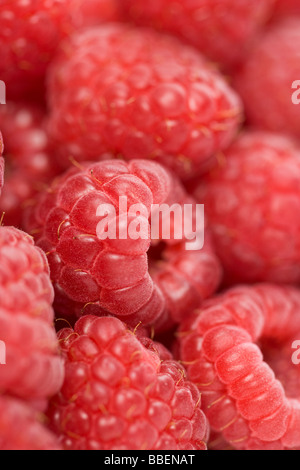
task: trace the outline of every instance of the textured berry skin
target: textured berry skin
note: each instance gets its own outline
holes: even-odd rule
[[[0,18],[1,22],[0,41],[1,54],[0,77],[7,85],[7,93],[10,98],[25,98],[31,95],[35,98],[42,87],[44,76],[48,66],[61,40],[70,35],[78,28],[91,24],[93,15],[93,22],[114,19],[114,0],[98,0],[96,9],[96,0],[32,0],[28,1],[18,0],[0,0]]]
[[[203,408],[212,429],[216,432],[221,432],[229,445],[242,450],[288,450],[300,448],[300,435],[299,368],[291,363],[291,345],[300,335],[300,295],[299,290],[289,287],[282,287],[265,284],[254,287],[238,287],[207,303],[202,309],[191,316],[182,324],[179,333],[181,358],[187,369],[189,380],[198,385],[202,398]],[[273,370],[268,363],[263,361],[263,356],[269,357],[271,343],[277,350],[277,362],[273,360]],[[286,347],[287,357],[284,352]]]
[[[1,131],[0,133],[0,197],[1,195],[2,190],[4,183],[4,160],[2,156],[3,150],[3,141]]]
[[[300,225],[299,221],[300,201],[300,149],[293,141],[277,135],[258,132],[246,132],[236,140],[229,150],[224,153],[224,157],[218,168],[214,170],[198,184],[195,193],[196,199],[205,205],[206,215],[212,231],[216,249],[225,269],[227,282],[244,282],[266,281],[282,283],[300,283]]]
[[[34,104],[9,102],[4,106],[0,106],[0,126],[5,144],[5,156],[7,164],[6,171],[6,183],[0,203],[0,213],[5,212],[5,217],[4,222],[8,225],[12,225],[22,228],[22,215],[25,207],[39,190],[49,183],[59,171],[59,166],[54,159],[55,154],[55,150],[51,148],[46,130],[45,119],[45,111],[40,107]]]
[[[54,313],[51,306],[53,299],[53,289],[50,281],[47,260],[44,254],[39,248],[35,247],[31,237],[15,228],[5,227],[0,227],[0,257],[1,261],[0,270],[0,339],[6,344],[6,365],[1,366],[0,383],[1,391],[32,402],[38,402],[41,409],[47,398],[57,392],[61,385],[63,378],[63,365],[58,353],[58,345],[55,331],[53,327]]]
[[[159,320],[159,325],[170,323],[178,323],[188,310],[192,310],[217,289],[221,276],[220,266],[208,238],[203,249],[196,251],[186,251],[185,246],[186,239],[178,240],[162,240],[163,255],[152,261],[149,249],[151,242],[149,221],[144,214],[145,240],[133,240],[127,236],[127,240],[100,240],[97,235],[97,226],[101,219],[96,213],[99,205],[104,203],[111,204],[116,208],[117,222],[123,217],[119,215],[119,196],[128,196],[128,208],[134,203],[142,203],[147,207],[148,215],[152,203],[158,204],[165,203],[170,205],[174,203],[195,205],[194,200],[186,194],[178,180],[156,163],[140,160],[134,160],[128,163],[116,160],[108,160],[94,164],[87,164],[80,169],[76,167],[55,181],[50,190],[42,194],[36,205],[30,212],[27,223],[27,230],[36,236],[38,245],[47,253],[52,278],[56,291],[55,310],[64,316],[88,314],[101,315],[109,313],[120,317],[129,324],[134,326],[141,321],[145,327]],[[128,223],[134,220],[130,217]]]
[[[236,88],[243,100],[249,123],[260,129],[286,133],[299,138],[300,128],[299,107],[292,102],[292,96],[293,92],[292,85],[300,77],[300,18],[287,18],[286,20],[274,25],[257,43],[245,61],[244,65],[237,73],[234,81]]]
[[[64,448],[78,450],[205,450],[208,436],[208,426],[207,421],[201,409],[201,398],[196,387],[185,380],[184,369],[174,360],[161,360],[155,349],[146,349],[134,334],[128,330],[125,324],[113,317],[102,317],[85,316],[78,321],[74,329],[64,329],[59,332],[59,336],[65,356],[66,379],[59,395],[53,398],[49,412],[50,426],[58,435]]]
[[[252,2],[248,0],[186,0],[181,2],[176,0],[156,0],[145,3],[134,0],[120,0],[126,18],[133,20],[136,24],[150,26],[173,34],[193,45],[212,60],[228,68],[243,58],[253,40],[258,34],[269,18],[275,0],[264,0],[257,2]]]
[[[281,18],[284,14],[285,16],[290,15],[299,15],[300,13],[300,5],[299,0],[277,0],[275,11],[275,18]]]
[[[1,395],[0,398],[0,414],[1,418],[0,423],[0,450],[60,450],[61,448],[57,438],[49,431],[45,428],[36,413],[20,401]]]
[[[93,29],[73,37],[64,47],[54,63],[49,79],[50,132],[61,148],[62,158],[68,166],[70,154],[77,160],[96,160],[101,153],[109,151],[116,155],[120,154],[126,159],[154,159],[177,172],[181,178],[186,178],[200,171],[216,152],[228,146],[236,134],[241,117],[241,104],[236,94],[226,83],[223,77],[211,68],[202,56],[193,49],[178,42],[175,38],[168,37],[146,29],[136,29],[116,24]]]

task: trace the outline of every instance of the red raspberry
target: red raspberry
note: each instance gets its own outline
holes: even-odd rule
[[[217,289],[221,276],[220,267],[208,239],[203,250],[187,251],[185,246],[187,239],[175,240],[173,236],[167,241],[160,232],[161,244],[150,249],[150,208],[152,204],[168,204],[179,203],[181,209],[185,203],[195,207],[195,201],[187,195],[178,180],[156,163],[140,160],[134,160],[128,163],[115,160],[108,160],[100,163],[88,164],[80,169],[75,168],[61,178],[56,180],[51,188],[41,196],[29,219],[27,229],[36,235],[38,245],[47,253],[52,277],[56,290],[56,309],[61,315],[104,314],[110,313],[135,326],[140,320],[145,326],[160,320],[160,327],[169,322],[179,322],[188,310],[196,308],[203,299],[211,295]],[[100,204],[110,204],[115,207],[117,216],[111,223],[123,221],[127,236],[129,224],[136,220],[133,215],[129,216],[128,225],[120,215],[119,196],[128,196],[128,209],[132,204],[141,203],[146,207],[146,214],[142,219],[145,239],[133,240],[128,235],[126,240],[109,238],[101,242],[97,235],[97,226],[101,219],[96,213]],[[148,270],[148,254],[150,272],[154,275],[150,276]]]
[[[45,122],[45,113],[43,109],[38,106],[26,103],[16,103],[10,102],[5,106],[0,106],[0,128],[2,132],[5,144],[6,170],[6,183],[0,203],[0,213],[5,212],[5,224],[22,227],[22,216],[24,208],[41,188],[51,180],[58,172],[58,166],[54,159],[55,151],[51,148],[46,130]]]
[[[257,35],[269,18],[275,0],[262,0],[258,1],[240,0],[186,0],[182,1],[174,0],[157,0],[149,2],[139,2],[135,0],[120,0],[126,17],[133,20],[136,24],[149,26],[172,33],[196,47],[211,59],[226,67],[231,66],[243,58],[253,40]]]
[[[56,437],[45,428],[36,413],[20,401],[1,395],[0,398],[0,450],[60,450],[60,446]]]
[[[228,282],[244,282],[267,281],[283,283],[300,283],[300,150],[293,141],[273,134],[254,132],[245,132],[224,154],[224,162],[198,185],[195,194],[197,200],[205,204],[206,215],[212,230],[217,252],[225,268]]]
[[[88,31],[74,37],[64,47],[53,66],[49,81],[50,123],[50,132],[61,148],[62,158],[68,166],[70,154],[77,160],[96,160],[102,152],[110,151],[127,159],[154,159],[177,172],[182,179],[199,172],[215,152],[228,146],[235,135],[241,118],[241,108],[239,99],[217,72],[211,69],[199,53],[175,40],[150,30],[135,29],[122,25],[111,25]]]
[[[0,133],[0,195],[1,197],[1,193],[4,183],[4,160],[2,156],[3,150],[3,141],[1,131]]]
[[[33,402],[39,402],[40,407],[44,406],[47,398],[57,392],[63,379],[63,366],[60,358],[57,353],[58,347],[56,334],[52,324],[54,315],[51,305],[53,300],[53,289],[50,281],[47,261],[43,252],[34,246],[32,239],[26,234],[14,228],[0,227],[0,257],[1,261],[0,270],[0,340],[6,345],[6,365],[1,365],[0,384],[1,392],[8,393]]]
[[[235,80],[236,87],[244,102],[246,112],[249,122],[259,128],[279,132],[284,132],[299,138],[300,130],[299,107],[292,102],[293,93],[292,84],[300,78],[300,62],[299,58],[300,42],[300,19],[289,18],[284,21],[273,26],[259,41],[247,58],[244,65],[237,74]]]
[[[94,0],[32,0],[28,1],[20,0],[0,0],[0,18],[1,22],[0,41],[1,56],[0,73],[0,78],[6,82],[8,97],[21,97],[26,98],[30,94],[36,98],[37,93],[41,90],[46,70],[61,40],[74,32],[77,28],[91,23],[91,15],[95,14],[94,22],[99,23],[103,20],[110,19],[113,12],[109,13],[109,3],[113,9],[116,0],[97,0],[97,6]]]
[[[51,427],[59,435],[65,449],[88,450],[205,450],[208,433],[207,421],[200,407],[201,399],[196,387],[185,380],[184,369],[174,360],[162,360],[155,350],[146,349],[132,332],[128,330],[124,324],[116,318],[85,316],[78,321],[74,329],[64,329],[58,333],[65,356],[66,378],[60,394],[53,398],[49,414]]]
[[[300,4],[299,0],[277,0],[275,12],[276,13],[276,17],[280,18],[284,15],[299,15],[300,13]]]
[[[206,303],[200,311],[196,312],[181,326],[179,335],[180,341],[181,358],[186,365],[189,379],[199,387],[203,402],[203,408],[213,430],[222,433],[224,438],[235,448],[245,450],[279,450],[300,448],[300,412],[299,391],[300,379],[298,367],[292,364],[292,345],[295,339],[299,340],[300,330],[300,291],[292,288],[267,285],[261,285],[257,287],[242,287],[234,289],[215,299]],[[278,358],[272,360],[273,370],[267,362],[270,354],[276,348]]]

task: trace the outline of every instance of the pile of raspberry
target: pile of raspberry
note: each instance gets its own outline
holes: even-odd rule
[[[223,450],[300,450],[300,9],[298,0],[158,0],[147,2],[136,0],[0,0],[0,353],[0,450],[204,451]]]

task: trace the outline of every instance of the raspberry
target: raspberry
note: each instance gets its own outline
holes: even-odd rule
[[[50,181],[59,171],[57,163],[52,159],[55,152],[51,147],[48,137],[45,124],[45,113],[43,109],[33,104],[8,102],[5,106],[0,106],[0,125],[5,143],[6,171],[6,183],[0,203],[0,213],[5,212],[5,224],[12,225],[22,228],[22,216],[24,208],[34,196],[38,190]]]
[[[196,200],[205,204],[206,215],[212,231],[217,252],[225,269],[227,282],[244,282],[267,281],[281,283],[300,283],[300,224],[299,220],[300,202],[300,150],[294,142],[281,136],[260,132],[244,132],[224,155],[224,163],[199,183],[195,191]]]
[[[1,193],[4,183],[4,160],[2,156],[3,150],[3,141],[2,136],[0,131],[0,195],[1,197]]]
[[[56,437],[45,428],[39,418],[32,410],[20,401],[1,395],[0,400],[0,450],[60,450],[60,446]]]
[[[293,103],[292,98],[293,93],[292,84],[300,77],[300,19],[292,18],[287,19],[273,26],[259,41],[247,58],[243,67],[237,73],[235,79],[235,85],[244,102],[247,117],[250,123],[258,128],[272,131],[283,132],[298,138],[300,130],[299,107]]]
[[[207,303],[200,311],[196,312],[181,326],[179,334],[181,358],[186,365],[189,379],[197,385],[201,393],[204,411],[214,431],[221,432],[228,443],[238,449],[247,450],[279,450],[300,448],[299,424],[300,420],[299,386],[300,381],[298,368],[291,363],[292,342],[300,335],[300,294],[298,289],[265,284],[254,287],[238,287]],[[266,361],[270,355],[270,344],[277,350],[277,360],[272,359],[273,370]]]
[[[1,54],[0,77],[7,85],[7,93],[10,98],[25,98],[31,96],[36,99],[37,94],[41,91],[46,70],[61,40],[74,32],[79,27],[91,24],[91,16],[95,15],[94,22],[101,22],[103,13],[103,20],[112,19],[113,11],[109,12],[111,3],[112,10],[116,0],[92,0],[32,0],[28,1],[18,0],[0,0],[0,18],[1,22],[0,41]]]
[[[276,13],[275,17],[278,18],[282,17],[284,15],[299,15],[300,13],[300,5],[299,0],[277,0],[275,12]]]
[[[1,261],[0,270],[0,340],[6,345],[6,365],[1,365],[0,384],[1,391],[27,400],[39,402],[39,407],[43,407],[47,398],[57,392],[63,379],[63,366],[60,358],[57,353],[58,347],[56,334],[52,324],[54,315],[51,305],[53,300],[53,289],[49,277],[49,271],[46,257],[40,249],[35,247],[30,236],[14,228],[0,227],[0,257]]]
[[[41,195],[36,207],[30,211],[27,224],[27,230],[36,235],[38,245],[47,253],[53,282],[56,290],[55,310],[65,317],[71,313],[101,315],[109,313],[120,317],[129,324],[135,326],[140,321],[147,326],[159,320],[160,328],[169,322],[178,323],[187,311],[196,308],[203,299],[211,295],[218,287],[221,275],[220,266],[208,239],[203,250],[187,251],[185,234],[181,240],[175,240],[171,229],[169,241],[160,230],[161,244],[150,247],[150,208],[152,204],[168,204],[179,203],[179,208],[188,203],[194,208],[195,202],[184,190],[178,180],[156,163],[142,160],[134,160],[128,163],[115,160],[107,160],[96,164],[87,164],[80,169],[75,168],[55,181],[50,190]],[[116,216],[111,223],[123,221],[127,239],[114,239],[99,240],[96,226],[102,220],[96,213],[99,205],[110,204],[116,208]],[[119,196],[128,196],[128,209],[132,204],[141,203],[146,207],[146,214],[142,215],[144,239],[133,240],[129,235],[129,224],[138,220],[130,214],[127,224],[119,206]],[[148,273],[148,257],[151,276]]]
[[[154,159],[177,172],[181,178],[186,178],[201,170],[217,151],[228,146],[235,135],[241,118],[240,100],[217,72],[211,69],[204,59],[194,50],[172,38],[160,35],[154,31],[143,29],[134,29],[120,24],[96,28],[73,37],[64,47],[54,63],[49,78],[50,132],[61,150],[61,157],[68,166],[70,154],[78,161],[98,159],[101,153],[109,151],[117,156],[121,155],[126,159]]]
[[[50,425],[59,437],[65,449],[82,450],[205,450],[208,433],[207,421],[200,407],[201,399],[196,387],[185,380],[183,368],[174,360],[161,360],[159,355],[153,350],[146,349],[132,332],[128,330],[124,324],[116,318],[85,316],[78,321],[74,329],[62,329],[59,334],[65,358],[66,379],[60,392],[53,400],[49,411]]]
[[[180,2],[176,0],[158,0],[150,2],[138,2],[134,0],[120,0],[126,17],[133,20],[138,25],[148,25],[157,29],[172,33],[196,47],[211,59],[228,68],[243,58],[253,40],[257,35],[269,18],[275,0],[265,0],[254,2],[247,0],[187,0]]]

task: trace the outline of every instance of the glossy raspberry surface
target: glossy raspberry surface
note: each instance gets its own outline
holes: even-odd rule
[[[177,323],[188,310],[192,310],[217,289],[221,276],[221,269],[208,237],[202,250],[187,251],[185,234],[180,240],[175,240],[171,230],[171,239],[164,239],[161,230],[158,234],[162,243],[162,254],[152,260],[152,254],[150,228],[150,209],[152,204],[179,204],[182,209],[185,203],[195,207],[195,202],[184,190],[179,181],[159,164],[147,161],[135,160],[128,163],[115,160],[109,160],[94,164],[87,164],[80,169],[76,167],[54,182],[51,188],[42,195],[28,217],[27,228],[36,237],[38,245],[47,253],[53,282],[56,290],[55,309],[64,316],[88,314],[102,315],[108,312],[121,318],[134,326],[141,321],[145,326],[159,321],[159,326]],[[111,204],[116,210],[115,222],[123,221],[127,240],[113,239],[99,240],[96,226],[102,219],[95,214],[100,204]],[[119,196],[127,196],[128,208],[135,203],[142,203],[146,208],[143,221],[144,239],[133,240],[129,235],[128,226],[137,219],[131,215],[126,222],[120,213]]]
[[[242,98],[249,123],[261,129],[286,133],[299,138],[300,127],[299,112],[299,107],[292,102],[292,94],[297,91],[292,89],[292,84],[300,77],[300,18],[295,17],[286,19],[276,24],[265,33],[247,57],[243,66],[236,76],[235,87]]]
[[[268,281],[282,283],[300,283],[300,228],[298,215],[300,208],[300,148],[293,141],[280,136],[266,133],[247,131],[239,137],[229,150],[224,153],[224,158],[220,162],[219,167],[214,170],[205,178],[201,180],[195,192],[196,200],[205,204],[206,214],[212,231],[216,249],[225,269],[227,283],[240,282]]]
[[[300,448],[299,368],[291,363],[291,347],[294,340],[300,335],[300,318],[299,314],[300,300],[299,289],[265,284],[254,287],[237,287],[217,298],[208,302],[202,309],[194,313],[181,327],[178,335],[180,343],[181,359],[187,368],[188,376],[198,387],[202,395],[203,407],[212,428],[215,432],[221,432],[229,445],[242,450],[279,450]],[[277,357],[271,354],[270,344],[276,345]],[[270,364],[265,361],[272,357]]]
[[[6,175],[5,179],[6,183],[0,203],[0,213],[5,212],[5,216],[4,221],[6,225],[13,225],[19,228],[23,228],[22,218],[25,207],[29,204],[36,193],[48,185],[59,171],[59,166],[55,159],[55,149],[50,145],[45,123],[45,110],[41,106],[26,102],[9,102],[5,105],[0,107],[0,127],[5,145],[4,153],[6,162]]]
[[[269,18],[274,4],[274,0],[251,1],[247,0],[187,0],[183,1],[171,0],[154,0],[150,2],[142,2],[134,0],[120,0],[125,18],[132,20],[135,24],[150,26],[160,30],[172,33],[196,47],[212,60],[226,67],[230,67],[243,58],[253,40],[259,33]]]
[[[63,379],[63,369],[61,360],[58,354],[58,343],[53,325],[54,313],[51,306],[54,297],[52,285],[49,276],[49,270],[46,257],[40,249],[34,246],[33,240],[26,234],[14,228],[8,227],[0,227],[0,340],[5,343],[6,352],[6,365],[1,366],[0,383],[1,392],[17,396],[29,402],[40,401],[41,408],[47,398],[57,392]]]
[[[2,190],[4,183],[4,160],[2,156],[3,150],[3,141],[1,133],[0,134],[0,197],[1,195]]]
[[[299,0],[277,0],[276,5],[275,14],[276,14],[275,18],[280,18],[284,15],[288,15],[290,16],[295,15],[299,15],[300,13],[300,5]]]
[[[50,425],[59,437],[65,449],[92,450],[205,450],[208,433],[207,421],[201,409],[201,399],[196,387],[192,384],[186,381],[183,368],[174,360],[162,360],[155,350],[145,348],[134,334],[117,318],[85,316],[78,321],[74,330],[68,329],[61,330],[59,336],[65,358],[66,379],[60,393],[53,400],[49,411]]]
[[[78,29],[94,22],[98,23],[115,18],[115,0],[65,0],[13,0],[0,0],[0,19],[1,23],[0,40],[1,55],[0,76],[7,86],[7,93],[10,98],[26,98],[30,96],[35,99],[42,94],[44,77],[48,66],[61,40],[69,36]]]
[[[211,68],[198,52],[172,38],[147,29],[135,29],[121,24],[96,28],[77,35],[66,43],[54,63],[49,78],[50,132],[60,148],[62,161],[68,166],[70,155],[77,160],[96,160],[102,152],[110,151],[117,156],[121,154],[126,159],[144,158],[162,163],[176,171],[182,179],[201,171],[202,167],[218,151],[227,147],[237,132],[241,118],[241,107],[240,100],[221,75]]]
[[[42,422],[42,417],[40,416],[20,401],[1,395],[0,400],[0,450],[60,450],[61,448],[57,438],[49,431],[45,427]]]

